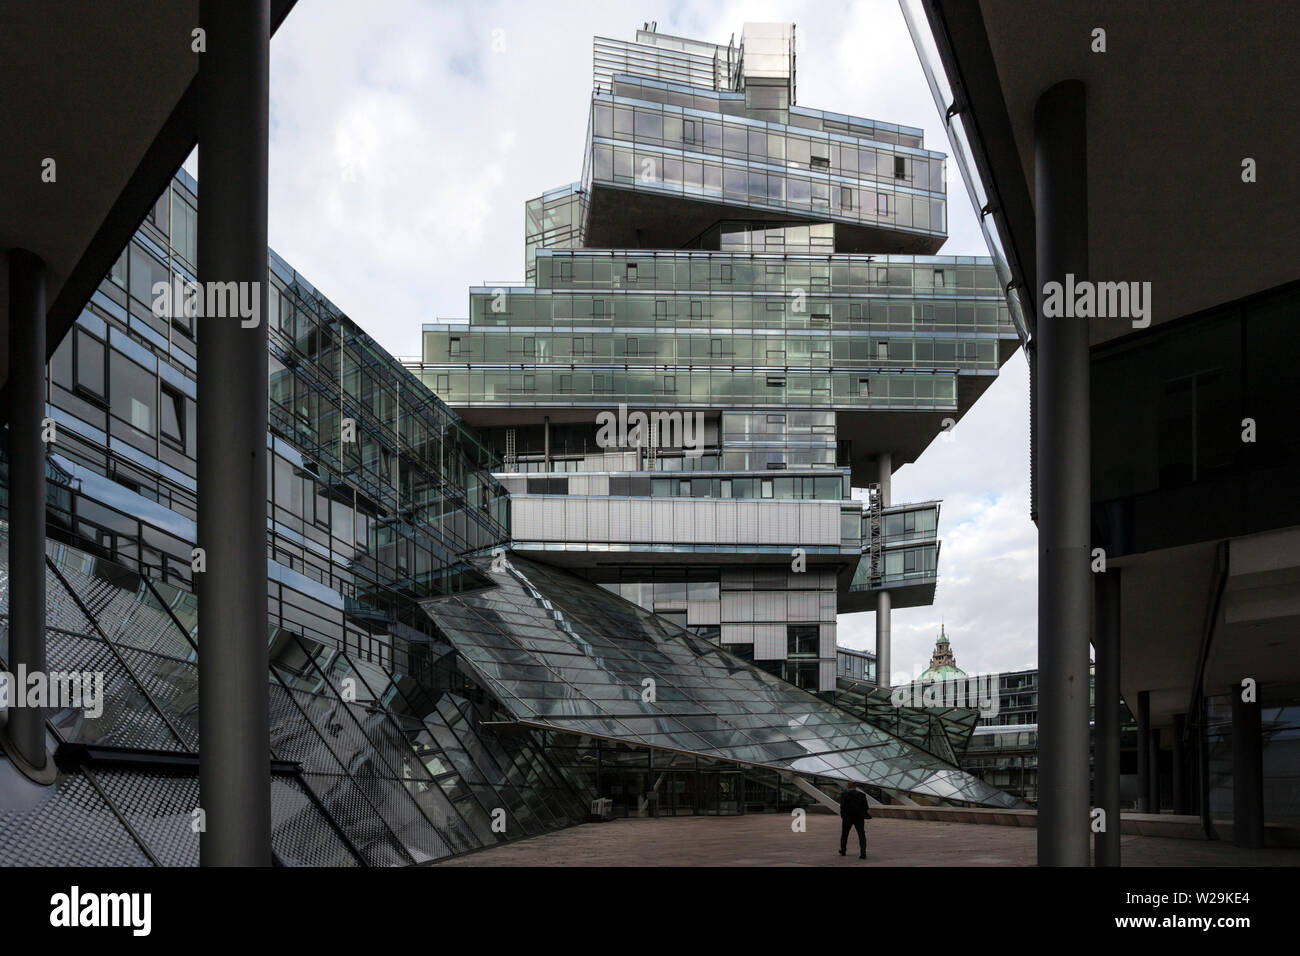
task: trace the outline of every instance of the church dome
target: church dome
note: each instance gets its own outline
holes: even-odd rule
[[[917,679],[924,682],[964,679],[969,675],[957,666],[942,622],[941,631],[937,639],[929,667]]]

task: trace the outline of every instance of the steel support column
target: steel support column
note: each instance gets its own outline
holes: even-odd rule
[[[200,108],[199,129],[198,278],[210,292],[212,283],[237,283],[245,301],[257,304],[256,318],[205,316],[199,320],[197,337],[198,545],[205,553],[206,570],[196,575],[199,615],[200,802],[206,818],[199,845],[202,866],[271,865],[267,620],[267,244],[269,44],[269,0],[201,0],[199,21],[206,34],[206,51],[199,56]]]
[[[1040,288],[1035,401],[1038,409],[1039,517],[1038,621],[1040,682],[1038,864],[1086,866],[1089,862],[1089,647],[1091,614],[1090,545],[1090,400],[1089,331],[1086,319],[1047,316],[1042,306],[1047,296]],[[1084,281],[1088,276],[1087,170],[1084,85],[1078,81],[1064,81],[1047,90],[1037,101],[1034,119],[1037,265],[1040,283],[1067,283],[1067,274]]]
[[[1190,810],[1187,800],[1186,773],[1186,748],[1183,741],[1186,727],[1186,714],[1175,714],[1173,718],[1171,783],[1172,799],[1171,809],[1174,814],[1189,814]]]
[[[1255,849],[1263,848],[1265,840],[1263,797],[1262,729],[1261,707],[1258,696],[1260,689],[1257,685],[1255,701],[1242,701],[1242,687],[1234,687],[1231,691],[1233,815],[1233,843],[1238,846]]]
[[[1095,696],[1094,739],[1095,805],[1105,811],[1105,830],[1094,834],[1094,861],[1096,866],[1119,866],[1121,825],[1120,806],[1120,727],[1121,709],[1120,672],[1121,570],[1111,567],[1106,572],[1094,575],[1095,605]]]
[[[1149,756],[1150,738],[1150,695],[1148,691],[1139,691],[1136,717],[1137,729],[1137,775],[1138,779],[1137,796],[1137,810],[1141,813],[1152,812],[1149,795],[1150,760]]]
[[[25,249],[11,249],[8,254],[9,276],[8,384],[9,394],[9,670],[14,676],[9,695],[24,693],[18,671],[46,673],[45,594],[46,449],[41,430],[46,408],[46,268],[41,258]],[[6,730],[9,746],[31,772],[52,768],[45,747],[44,709],[10,705]]]
[[[888,591],[882,591],[877,593],[876,626],[877,686],[883,688],[891,687],[892,664],[891,645],[891,616],[892,600]],[[892,456],[889,451],[883,451],[877,457],[878,469],[877,482],[879,486],[880,505],[887,508],[891,501]],[[918,675],[912,675],[913,680]]]

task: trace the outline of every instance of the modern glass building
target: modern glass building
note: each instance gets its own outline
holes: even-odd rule
[[[932,602],[937,578],[939,502],[891,502],[890,475],[961,418],[1020,343],[991,259],[936,256],[946,236],[945,157],[924,147],[922,130],[797,106],[793,24],[746,24],[739,44],[717,45],[641,29],[631,42],[596,37],[582,179],[525,203],[525,283],[470,288],[468,317],[424,326],[422,359],[411,365],[425,383],[480,431],[503,464],[496,477],[512,492],[512,548],[539,561],[574,571],[803,687],[825,692],[836,687],[836,615],[876,610],[880,682],[889,684],[889,609]]]
[[[583,418],[547,411],[534,435],[462,418],[420,380],[437,372],[404,368],[277,254],[266,250],[267,401],[265,547],[254,567],[265,561],[269,791],[247,794],[246,808],[270,805],[269,859],[283,865],[398,865],[424,863],[609,814],[745,813],[827,802],[850,779],[880,802],[1014,806],[1016,799],[962,771],[925,716],[894,714],[888,726],[846,698],[810,693],[835,672],[834,615],[866,559],[877,572],[856,579],[857,589],[933,590],[938,503],[864,509],[848,495],[855,456],[835,427],[835,410],[795,401],[708,414],[696,457],[656,444],[602,449],[590,464],[574,453]],[[235,321],[160,307],[160,291],[197,282],[198,183],[183,171],[172,178],[63,334],[53,339],[42,385],[44,550],[32,561],[18,486],[32,471],[7,441],[0,462],[0,670],[38,649],[51,675],[83,674],[103,682],[97,701],[52,701],[36,722],[44,768],[14,751],[9,707],[0,762],[0,864],[192,865],[224,844],[203,836],[211,797],[199,776],[218,764],[200,732],[201,670],[231,648],[261,644],[261,627],[209,631],[235,612],[201,605],[207,550],[198,530],[212,486],[200,487],[201,464],[221,451],[201,429],[202,343],[222,341],[211,323]],[[537,250],[538,284],[515,304],[563,310],[602,297],[560,280],[561,250]],[[742,279],[732,314],[786,299],[766,292],[739,253],[730,263]],[[21,634],[22,574],[44,586],[44,626]],[[597,565],[587,557],[620,550],[648,561]],[[736,73],[762,87],[758,52]],[[685,254],[684,277],[717,254],[706,252]],[[791,561],[794,546],[805,548],[806,567]],[[567,254],[579,277],[585,252]],[[549,390],[570,384],[549,371]]]

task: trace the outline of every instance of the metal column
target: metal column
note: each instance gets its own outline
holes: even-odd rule
[[[1039,471],[1039,662],[1040,670],[1038,864],[1086,866],[1089,862],[1089,650],[1091,609],[1090,550],[1090,434],[1089,331],[1086,319],[1044,317],[1040,288],[1035,399],[1038,409],[1036,436]],[[1067,273],[1082,281],[1088,277],[1087,169],[1084,85],[1078,81],[1064,81],[1047,90],[1036,103],[1034,122],[1035,142],[1036,247],[1039,282],[1066,282]]]
[[[270,791],[267,614],[267,253],[269,0],[201,0],[199,21],[206,33],[206,50],[199,58],[201,101],[199,124],[198,277],[201,283],[236,282],[259,303],[258,324],[246,328],[241,318],[207,316],[199,319],[197,340],[198,546],[205,550],[206,572],[195,574],[199,608],[200,801],[207,821],[200,840],[201,865],[270,865]]]
[[[1137,774],[1138,778],[1137,797],[1137,810],[1141,813],[1152,812],[1149,795],[1150,760],[1149,756],[1150,740],[1150,695],[1148,691],[1139,691],[1137,711],[1135,716],[1137,725]]]
[[[1160,785],[1160,730],[1152,728],[1150,732],[1150,737],[1148,748],[1149,769],[1147,778],[1148,786],[1148,812],[1158,814],[1161,808]]]
[[[41,431],[46,407],[46,268],[41,258],[25,249],[11,249],[8,254],[9,272],[9,545],[9,671],[14,675],[9,694],[23,693],[18,671],[46,673],[45,596],[46,450]],[[10,705],[6,730],[7,746],[24,772],[45,782],[52,782],[53,764],[46,755],[44,709]]]
[[[888,591],[877,592],[876,630],[877,687],[888,688],[892,686],[891,679],[891,597]],[[879,500],[882,507],[889,506],[891,499],[892,455],[888,450],[878,454],[878,472]],[[918,675],[912,675],[913,680]]]
[[[1241,699],[1242,689],[1236,686],[1231,692],[1233,810],[1233,841],[1236,846],[1258,849],[1264,847],[1265,837],[1263,802],[1262,717],[1257,685],[1255,701],[1246,702]]]
[[[1183,742],[1186,726],[1186,714],[1175,714],[1173,717],[1172,766],[1171,770],[1172,812],[1176,814],[1189,814],[1190,810],[1187,801],[1186,772],[1186,749]]]
[[[1120,725],[1121,711],[1120,672],[1121,570],[1112,567],[1105,572],[1094,575],[1095,603],[1095,736],[1094,740],[1095,804],[1105,811],[1106,830],[1094,835],[1094,863],[1099,866],[1120,866]]]

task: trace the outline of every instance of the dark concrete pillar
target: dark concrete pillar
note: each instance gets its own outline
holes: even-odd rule
[[[1151,729],[1147,751],[1149,760],[1148,783],[1148,800],[1149,812],[1155,814],[1160,812],[1161,805],[1160,782],[1160,733],[1158,729]]]
[[[1150,743],[1150,696],[1148,691],[1140,691],[1138,695],[1138,704],[1135,716],[1137,725],[1137,739],[1138,803],[1137,810],[1141,813],[1152,812],[1149,795],[1150,760],[1148,754]]]
[[[1265,835],[1263,801],[1262,718],[1257,686],[1255,701],[1248,702],[1241,700],[1243,689],[1237,686],[1231,693],[1233,804],[1233,823],[1234,843],[1238,846],[1255,849],[1263,848]]]
[[[17,672],[46,672],[45,605],[46,450],[41,430],[46,408],[46,268],[41,258],[27,250],[13,249],[8,253],[9,277],[8,383],[9,399],[9,671],[14,675],[11,696],[24,692]],[[9,746],[28,772],[53,768],[46,755],[44,709],[9,706],[6,733]]]
[[[1091,609],[1090,540],[1090,379],[1088,321],[1076,318],[1047,318],[1041,305],[1047,296],[1039,289],[1036,384],[1039,533],[1038,621],[1040,678],[1038,864],[1085,866],[1089,864],[1090,706],[1089,652]],[[1087,171],[1084,85],[1077,80],[1055,84],[1039,98],[1034,111],[1036,250],[1039,282],[1067,284],[1067,273],[1079,281],[1088,277]]]
[[[889,591],[882,591],[877,593],[876,626],[877,686],[883,688],[892,687],[891,617],[892,613],[892,599]],[[892,454],[887,451],[879,454],[877,459],[878,469],[879,500],[882,507],[887,507],[891,500]],[[911,675],[914,681],[917,675]]]
[[[271,865],[267,611],[267,253],[269,0],[200,0],[200,22],[206,33],[206,51],[200,55],[198,277],[201,283],[236,282],[258,303],[258,321],[207,315],[198,321],[198,546],[205,550],[206,571],[196,574],[199,615],[200,800],[207,822],[199,844],[202,865]]]
[[[1173,718],[1172,763],[1171,773],[1172,795],[1171,809],[1174,814],[1186,814],[1191,813],[1187,798],[1186,773],[1186,750],[1184,739],[1186,728],[1186,714],[1175,714]]]
[[[1095,598],[1095,680],[1094,737],[1095,802],[1105,813],[1106,831],[1094,834],[1094,861],[1096,866],[1120,866],[1120,728],[1121,708],[1120,679],[1120,621],[1121,571],[1113,567],[1094,576]]]
[[[891,594],[887,591],[879,591],[877,597],[876,620],[877,687],[888,688],[892,686],[891,679]],[[912,675],[913,680],[920,675]]]

